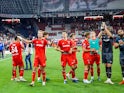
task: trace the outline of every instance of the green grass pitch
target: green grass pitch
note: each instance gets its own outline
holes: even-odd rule
[[[46,86],[42,86],[41,83],[35,83],[35,87],[30,87],[29,84],[31,81],[31,70],[27,71],[26,70],[24,76],[27,80],[27,82],[15,82],[10,80],[11,78],[11,69],[12,67],[11,62],[12,64],[11,58],[0,59],[0,93],[123,93],[124,91],[124,85],[120,85],[118,84],[122,79],[120,66],[119,61],[119,52],[118,50],[114,50],[114,61],[112,69],[112,80],[115,84],[114,85],[104,84],[104,82],[106,79],[106,75],[105,71],[104,64],[101,63],[101,82],[97,81],[96,70],[95,71],[95,80],[94,82],[90,84],[86,84],[82,83],[83,77],[83,70],[84,68],[82,58],[82,54],[81,52],[77,54],[78,62],[78,68],[76,71],[76,75],[78,79],[79,77],[80,82],[78,83],[73,83],[72,81],[68,80],[68,84],[63,84],[63,78],[61,72],[60,57],[60,53],[51,48],[48,48],[47,51],[47,64],[46,69],[47,77],[51,80],[46,83]],[[68,72],[70,68],[67,65],[67,71],[65,72]],[[94,67],[95,68],[96,68],[95,64]],[[33,61],[33,56],[32,59]]]

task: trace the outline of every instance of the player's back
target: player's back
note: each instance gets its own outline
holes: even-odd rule
[[[15,42],[17,41],[13,42],[14,43],[10,44],[10,50],[13,57],[23,56],[22,55],[22,46],[20,42]]]

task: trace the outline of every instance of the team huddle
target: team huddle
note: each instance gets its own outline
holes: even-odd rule
[[[108,28],[104,22],[102,24],[101,31],[97,37],[96,34],[94,31],[84,33],[85,38],[82,42],[82,57],[84,64],[84,75],[83,82],[87,84],[90,83],[92,83],[94,80],[94,70],[93,66],[95,62],[97,66],[97,69],[98,81],[100,81],[100,52],[102,52],[102,61],[105,65],[106,71],[107,80],[103,83],[114,84],[111,80],[112,67],[113,61],[113,46],[116,48],[120,48],[120,62],[122,70],[122,72],[123,80],[118,84],[124,84],[124,34],[123,30],[119,30],[118,32],[118,36],[115,41],[115,39],[110,30],[109,27]],[[43,86],[46,85],[46,81],[47,81],[45,68],[46,66],[46,49],[47,45],[52,45],[53,42],[51,42],[47,40],[48,36],[48,33],[43,31],[39,30],[36,39],[30,40],[25,39],[20,36],[16,36],[15,39],[15,41],[10,44],[10,51],[12,54],[12,66],[13,64],[12,72],[12,76],[11,80],[20,81],[26,81],[23,76],[24,72],[24,66],[22,56],[22,49],[24,49],[22,42],[27,43],[32,43],[34,47],[35,51],[34,57],[34,61],[32,75],[32,81],[30,84],[30,86],[34,86],[35,82],[36,74],[36,70],[38,73],[38,80],[40,80],[40,75],[42,75],[42,84]],[[68,83],[67,82],[67,78],[72,80],[72,81],[77,83],[79,81],[77,77],[76,76],[75,72],[78,67],[78,61],[76,55],[77,52],[81,52],[80,51],[77,46],[76,35],[73,33],[72,33],[68,36],[67,32],[63,30],[62,35],[62,39],[59,40],[57,46],[54,46],[54,49],[57,51],[61,52],[61,58],[62,75],[64,80],[64,84]],[[20,77],[18,78],[17,79],[16,72],[16,68],[19,67],[19,73]],[[66,71],[66,67],[67,63],[70,68],[70,70],[67,74]],[[90,71],[91,76],[91,80],[88,80],[88,75]],[[72,75],[72,78],[69,76]]]

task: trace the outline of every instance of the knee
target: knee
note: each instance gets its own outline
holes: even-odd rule
[[[65,67],[62,67],[62,71],[65,71]]]

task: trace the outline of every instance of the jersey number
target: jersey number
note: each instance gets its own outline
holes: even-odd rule
[[[14,53],[18,53],[17,47],[16,46],[12,46],[12,51],[10,52]]]

